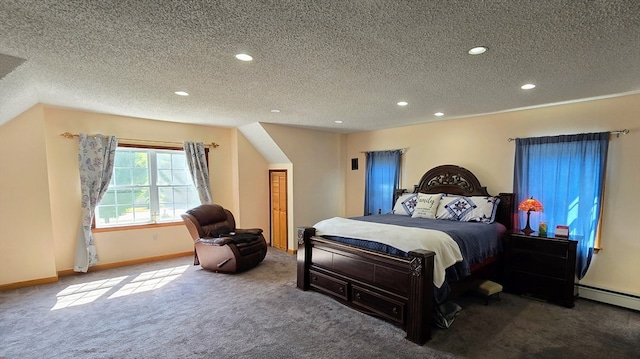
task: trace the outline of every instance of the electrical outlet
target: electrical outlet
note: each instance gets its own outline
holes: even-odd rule
[[[154,233],[153,236],[153,240],[156,241],[158,240],[158,234]]]

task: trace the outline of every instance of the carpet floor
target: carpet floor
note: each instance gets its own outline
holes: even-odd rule
[[[193,264],[190,256],[63,277],[56,283],[0,292],[0,358],[305,358],[640,358],[640,313],[582,299],[571,309],[503,293],[501,301],[492,301],[487,307],[481,297],[463,296],[455,300],[463,308],[450,329],[434,329],[432,340],[422,347],[407,341],[401,328],[343,306],[331,298],[312,291],[303,292],[295,287],[296,257],[270,247],[266,259],[257,267],[247,272],[234,275],[210,273]]]

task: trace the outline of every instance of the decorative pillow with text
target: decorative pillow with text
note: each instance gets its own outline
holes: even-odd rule
[[[442,194],[430,194],[420,193],[418,195],[417,204],[413,213],[412,218],[430,218],[434,219],[436,217],[436,213],[437,209],[442,197]]]

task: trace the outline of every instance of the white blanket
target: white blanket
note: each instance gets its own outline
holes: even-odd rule
[[[339,217],[335,217],[318,222],[314,225],[317,235],[331,235],[373,241],[389,245],[406,252],[418,249],[425,249],[435,252],[434,263],[434,285],[439,288],[444,284],[445,274],[445,269],[457,262],[462,261],[462,257],[458,244],[446,233],[435,230],[359,221]]]

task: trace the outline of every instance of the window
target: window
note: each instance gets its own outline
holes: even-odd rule
[[[189,172],[184,151],[180,150],[118,147],[115,154],[113,174],[107,191],[96,209],[95,220],[96,228],[180,221],[180,215],[188,209],[199,205],[200,201]]]
[[[369,215],[382,213],[383,215],[392,211],[394,194],[399,182],[400,164],[402,150],[393,150],[391,151],[385,151],[367,152],[366,165],[365,192],[365,197],[364,214]]]
[[[597,246],[597,236],[603,195],[609,136],[609,132],[597,133],[517,139],[514,172],[514,189],[517,195],[516,204],[531,196],[541,202],[544,208],[541,216],[531,217],[531,226],[535,229],[542,217],[548,224],[549,232],[553,232],[556,225],[568,225],[570,238],[578,241],[577,250],[577,275],[579,279],[583,278],[589,266],[594,250]],[[525,220],[525,213],[521,212],[519,219],[521,223]]]

